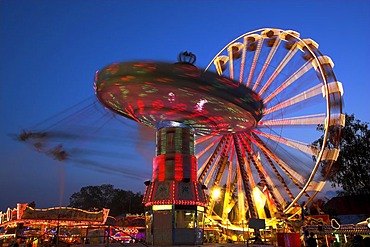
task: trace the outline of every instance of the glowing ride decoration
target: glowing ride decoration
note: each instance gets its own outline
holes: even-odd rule
[[[57,222],[61,220],[66,224],[70,225],[87,224],[87,223],[94,224],[105,224],[109,213],[109,209],[103,209],[99,211],[93,212],[71,207],[57,207],[42,209],[36,209],[31,207],[26,204],[18,203],[16,208],[12,209],[8,208],[7,212],[1,215],[0,220],[0,224],[15,221],[52,222]]]
[[[97,96],[104,106],[119,114],[151,127],[157,128],[159,123],[169,122],[172,127],[190,126],[195,131],[197,135],[220,134],[243,131],[253,128],[262,116],[263,105],[258,95],[254,93],[248,88],[241,86],[237,82],[210,72],[204,72],[192,65],[179,63],[173,64],[158,62],[126,62],[128,63],[113,64],[99,71],[96,76],[95,85]]]
[[[212,60],[204,72],[200,70],[187,61],[174,64],[158,62],[135,62],[115,63],[96,73],[95,88],[98,100],[110,110],[135,121],[157,129],[157,149],[153,164],[153,178],[146,191],[144,201],[148,206],[173,204],[205,206],[206,202],[202,187],[212,188],[225,185],[222,211],[214,212],[215,199],[211,196],[207,205],[207,217],[211,219],[215,213],[226,222],[233,209],[238,208],[238,221],[250,218],[282,219],[288,223],[287,213],[295,216],[301,209],[298,202],[303,195],[307,206],[323,187],[332,165],[338,156],[339,150],[340,131],[344,124],[344,116],[342,112],[342,100],[343,88],[332,71],[333,63],[330,58],[321,54],[317,43],[309,39],[301,39],[298,32],[267,28],[258,30],[242,35],[225,46]],[[297,131],[296,127],[315,131],[318,124],[323,126],[323,138],[314,144],[319,137],[307,141],[307,133]],[[289,231],[294,230],[288,222]],[[180,191],[189,193],[180,196]],[[216,71],[210,71],[213,64]],[[196,154],[195,148],[202,150]],[[284,149],[292,158],[284,154]]]
[[[195,205],[197,215],[203,215],[203,210],[199,206],[206,207],[206,199],[203,188],[197,177],[197,160],[195,155],[194,140],[195,133],[199,135],[221,134],[230,133],[251,129],[256,125],[262,114],[263,105],[259,97],[248,88],[239,86],[235,81],[221,77],[211,72],[203,72],[192,64],[181,61],[176,64],[153,62],[134,62],[114,64],[103,69],[96,74],[95,86],[98,99],[108,108],[117,113],[141,123],[157,129],[156,155],[153,161],[153,172],[152,181],[147,187],[144,197],[145,206],[153,206],[153,212],[157,209],[158,205]],[[204,223],[196,222],[190,225],[201,225]],[[195,241],[202,241],[202,233],[200,239]]]

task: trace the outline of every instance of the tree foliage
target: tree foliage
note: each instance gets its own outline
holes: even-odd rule
[[[340,187],[344,190],[338,194],[342,196],[347,195],[370,195],[370,189],[370,130],[367,122],[362,122],[359,120],[353,115],[346,115],[345,125],[341,131],[341,137],[339,146],[340,150],[339,157],[334,163],[328,178],[333,188]],[[318,130],[323,130],[323,126],[318,126]],[[325,169],[322,170],[323,176],[328,174],[324,174]],[[313,143],[317,145],[320,140]],[[323,165],[325,168],[325,163]],[[328,143],[329,147],[330,143]]]
[[[144,213],[144,207],[142,203],[143,194],[139,193],[134,193],[131,191],[127,191],[119,189],[115,189],[112,185],[108,184],[104,184],[100,186],[90,186],[82,187],[79,192],[73,193],[69,200],[70,202],[69,206],[86,210],[101,210],[102,208],[106,208],[110,209],[110,216],[116,216],[129,213],[132,214],[139,214]]]

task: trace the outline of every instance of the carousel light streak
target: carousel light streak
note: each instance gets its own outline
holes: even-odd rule
[[[195,110],[199,112],[202,112],[206,103],[209,102],[205,99],[202,99],[198,101],[195,107]]]

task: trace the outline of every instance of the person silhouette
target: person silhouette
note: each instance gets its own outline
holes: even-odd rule
[[[317,244],[316,238],[314,238],[314,233],[312,232],[310,232],[310,235],[306,242],[307,242],[307,246],[310,247],[315,247],[319,246]]]

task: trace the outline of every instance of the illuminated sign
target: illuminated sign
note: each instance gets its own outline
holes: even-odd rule
[[[172,205],[153,205],[152,208],[152,210],[156,211],[161,210],[172,210]]]

